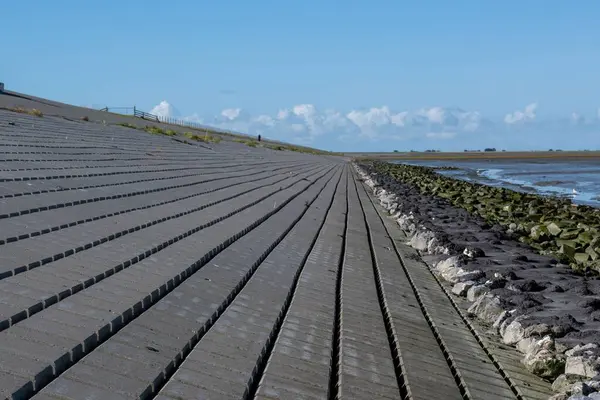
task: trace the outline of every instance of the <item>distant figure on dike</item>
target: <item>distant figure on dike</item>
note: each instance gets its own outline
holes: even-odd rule
[[[261,140],[261,136],[259,133],[258,138],[259,143]]]

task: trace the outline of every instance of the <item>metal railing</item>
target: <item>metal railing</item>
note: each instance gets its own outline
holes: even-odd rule
[[[134,116],[142,119],[149,120],[157,122],[162,122],[159,116],[142,111],[138,110],[134,108]]]
[[[195,122],[177,118],[156,115],[142,111],[133,106],[134,107],[105,107],[99,110],[101,111],[110,112],[125,115],[130,115],[142,119],[154,122],[181,126],[203,131],[209,131],[221,134],[240,136],[251,138],[254,138],[255,136],[230,130],[213,127],[214,126],[205,125]]]
[[[181,119],[172,117],[166,117],[153,114],[142,111],[133,106],[134,107],[104,107],[99,111],[111,112],[124,115],[128,115],[153,122],[162,123],[180,126],[187,127],[207,133],[213,133],[225,135],[230,135],[254,140],[258,136],[215,127]],[[289,144],[278,140],[264,137],[263,135],[262,140],[268,143],[287,146]],[[296,145],[296,147],[312,150],[311,148],[304,146]]]
[[[133,107],[105,107],[99,110],[102,111],[114,113],[125,115],[134,115],[136,110],[135,106]]]

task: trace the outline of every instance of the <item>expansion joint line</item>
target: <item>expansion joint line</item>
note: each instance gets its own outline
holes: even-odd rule
[[[20,312],[6,319],[0,321],[0,332],[30,317],[80,291],[86,289],[99,282],[115,274],[140,262],[144,259],[189,236],[216,224],[241,212],[257,204],[271,196],[295,185],[303,180],[300,179],[285,187],[280,187],[279,189],[265,195],[260,198],[225,215],[198,226],[171,239],[140,253],[132,258],[79,283],[75,286],[70,288],[66,288],[60,293],[39,301],[38,303],[31,306],[26,310]],[[109,240],[100,241],[96,240],[96,246]],[[81,252],[94,246],[81,247]],[[318,177],[319,179],[331,171],[330,169]],[[130,233],[143,228],[132,228]],[[28,272],[23,269],[18,272],[18,274]],[[114,236],[111,241],[125,234]],[[3,277],[0,273],[0,280],[10,276]],[[17,275],[17,271],[15,270],[12,276]],[[234,197],[242,196],[243,192]],[[39,264],[36,268],[40,266],[45,264]],[[69,253],[67,256],[74,254]]]
[[[444,286],[438,278],[431,270],[429,266],[425,265],[437,283],[446,295],[449,300],[461,319],[488,357],[515,395],[518,400],[527,400],[524,396],[513,382],[508,374],[496,359],[494,355],[489,350],[472,324],[460,309],[449,292]],[[421,251],[417,251],[419,255],[421,255]]]
[[[383,225],[387,235],[390,237],[394,250],[414,292],[420,307],[444,355],[464,399],[473,399],[460,373],[452,356],[448,350],[436,326],[424,304],[421,295],[412,278],[404,262],[404,260],[384,221],[382,216],[376,207],[371,197],[367,193],[367,196],[375,209],[380,220]],[[520,400],[524,400],[524,398],[497,361],[489,351],[471,324],[459,308],[446,289],[427,265],[427,269],[444,292],[461,319],[475,338],[481,347],[488,356],[515,395]],[[364,192],[368,193],[366,188]]]
[[[322,231],[335,199],[335,195],[343,174],[343,170],[337,181],[330,201],[322,221],[303,258],[294,276],[291,287],[285,300],[279,315],[257,362],[247,385],[246,391],[242,397],[243,400],[250,400],[255,399],[259,386],[276,343],[294,297],[300,277],[304,269],[306,263]],[[298,222],[307,211],[309,207],[306,207],[300,218],[294,222],[294,226]],[[309,204],[309,206],[318,198],[318,194]]]
[[[218,174],[223,172],[214,172],[209,173],[198,173],[172,176],[162,177],[155,177],[136,180],[122,181],[110,183],[90,185],[67,187],[60,187],[44,189],[28,192],[12,193],[0,195],[0,199],[34,195],[67,191],[78,191],[82,189],[93,189],[107,187],[113,187],[148,182],[157,182],[167,180],[172,180],[190,177],[199,177],[204,176],[206,177],[212,174]],[[232,176],[234,177],[232,178],[250,176],[256,174],[256,173],[245,174]],[[285,166],[272,169],[267,171],[274,171],[287,168],[289,168]],[[230,172],[238,172],[247,170],[247,166],[246,169],[238,170],[236,169]],[[308,165],[306,163],[299,165]],[[238,168],[238,166],[234,166],[233,168]],[[228,178],[219,178],[223,180]]]
[[[334,167],[313,180],[307,186],[291,196],[272,210],[259,218],[240,231],[224,240],[221,244],[212,249],[182,272],[154,291],[132,307],[133,312],[112,321],[97,331],[108,331],[109,333],[100,338],[82,353],[73,358],[59,369],[51,370],[51,375],[46,377],[43,383],[34,389],[34,393],[26,398],[29,399],[57,378],[65,371],[99,346],[111,338],[118,332],[152,307],[196,273],[206,264],[232,244],[256,228],[264,222],[331,172]],[[204,334],[205,330],[199,330],[185,347],[160,375],[156,381],[150,384],[150,388],[144,391],[140,398],[141,400],[155,397],[146,393],[157,393],[164,384],[175,372],[178,367]],[[216,312],[220,315],[225,309],[223,302]],[[214,324],[217,318],[210,318],[208,324]],[[228,300],[234,300],[229,295]],[[328,182],[333,178],[329,177]],[[326,182],[321,191],[327,184]]]
[[[405,400],[409,400],[413,398],[406,375],[402,356],[396,333],[392,322],[391,313],[389,309],[385,295],[385,289],[382,282],[381,275],[374,247],[370,226],[358,191],[358,187],[356,183],[356,179],[353,179],[356,193],[360,206],[366,228],[371,258],[376,286],[377,295],[387,335],[395,371],[401,399]]]
[[[114,195],[83,199],[70,202],[54,204],[49,206],[45,206],[17,211],[11,213],[0,214],[0,219],[16,217],[26,214],[41,212],[53,209],[69,207],[84,204],[90,203],[143,195],[153,193],[162,192],[173,189],[178,189],[226,179],[231,177],[226,178],[212,178],[194,182],[169,186],[159,188],[140,190],[134,192],[124,193]],[[233,176],[230,178],[249,176],[255,173],[246,173],[238,176]]]
[[[456,364],[435,324],[423,302],[421,294],[408,271],[385,224],[374,203],[363,186],[366,195],[377,214],[385,230],[386,234],[390,239],[393,244],[396,254],[412,289],[420,308],[435,338],[450,369],[462,396],[466,400],[471,400],[472,398]]]
[[[207,321],[192,338],[181,352],[176,365],[164,372],[162,382],[154,385],[152,389],[148,391],[153,394],[146,396],[140,398],[146,400],[154,399],[174,375],[185,360],[201,340],[210,330],[214,326],[218,319],[234,301],[252,277],[261,264],[302,218],[306,213],[312,204],[324,190],[335,174],[335,172],[326,182],[300,214],[287,228],[252,265],[248,271],[233,290],[219,306]],[[268,214],[261,223],[280,210],[300,194],[307,190],[311,186],[316,183],[317,178],[306,188],[297,194]],[[245,391],[248,392],[250,384]],[[258,370],[255,366],[254,373]],[[320,180],[324,175],[318,178]],[[253,380],[251,376],[250,383]],[[265,354],[263,349],[262,354]],[[247,398],[247,393],[244,398]]]
[[[346,184],[345,201],[344,224],[344,229],[340,254],[338,261],[338,266],[336,278],[335,298],[334,319],[334,323],[332,335],[332,348],[330,362],[330,372],[328,393],[327,400],[335,400],[339,399],[342,382],[342,375],[340,372],[342,361],[341,343],[342,339],[342,320],[341,320],[343,300],[343,270],[346,258],[348,223],[349,202],[348,197],[350,174],[346,169]]]
[[[86,223],[93,222],[103,219],[132,212],[143,210],[177,202],[227,189],[247,183],[251,183],[275,178],[282,173],[254,179],[250,179],[244,182],[237,182],[219,187],[172,199],[131,208],[86,218],[56,226],[44,228],[44,229],[2,239],[0,239],[0,246],[17,241],[39,236]],[[189,210],[166,217],[161,222],[195,212],[207,207],[218,203],[213,202],[206,205]],[[249,190],[240,194],[244,194],[268,186],[274,185],[290,177],[283,176],[282,178],[270,184],[265,184]],[[304,172],[310,172],[320,167],[311,167]],[[240,196],[236,195],[226,199],[224,201]],[[154,225],[154,223],[146,223],[145,225]],[[293,177],[302,173],[294,173]],[[74,248],[75,252],[81,251]],[[123,233],[131,230],[131,229],[123,231]],[[114,235],[118,236],[120,234],[116,233]],[[0,279],[3,279],[2,273]]]

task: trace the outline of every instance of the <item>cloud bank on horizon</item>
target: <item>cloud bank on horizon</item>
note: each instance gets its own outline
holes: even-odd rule
[[[590,119],[574,111],[569,117],[550,119],[540,119],[537,114],[538,106],[536,102],[526,105],[523,109],[509,112],[502,118],[487,118],[477,111],[469,111],[454,107],[434,107],[405,111],[393,111],[387,106],[375,107],[344,112],[332,109],[322,110],[311,104],[301,104],[269,114],[253,115],[239,108],[224,109],[217,115],[201,116],[196,113],[183,117],[174,106],[164,99],[152,109],[151,113],[165,117],[174,117],[214,127],[300,144],[331,150],[348,151],[391,151],[396,149],[401,151],[433,149],[456,151],[489,147],[512,150],[522,149],[543,150],[550,148],[579,149],[600,149],[600,110]]]

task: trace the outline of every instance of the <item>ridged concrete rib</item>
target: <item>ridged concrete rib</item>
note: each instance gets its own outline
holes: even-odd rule
[[[345,228],[345,217],[347,206],[347,187],[349,175],[346,168],[338,186],[327,216],[304,266],[288,310],[283,320],[279,335],[275,341],[255,392],[256,398],[325,398],[329,390],[329,379],[331,364],[332,341],[334,329],[336,284],[340,259],[343,254],[343,244]]]
[[[412,250],[403,248],[350,166],[346,160],[256,148],[230,142],[201,147],[126,128],[0,112],[0,398],[25,399],[280,399],[462,399],[529,398],[511,386],[498,364],[482,346],[488,339],[476,335],[425,267],[403,257]],[[472,362],[483,359],[489,361],[479,373]]]
[[[348,193],[348,214],[344,261],[340,293],[340,311],[339,352],[337,370],[337,398],[369,399],[376,398],[399,398],[400,394],[399,375],[395,368],[391,345],[386,328],[386,316],[380,297],[376,273],[371,255],[367,228],[356,188],[356,182],[352,180]]]
[[[464,398],[473,399],[546,399],[552,394],[549,386],[524,370],[522,365],[515,366],[527,377],[525,381],[513,379],[496,359],[499,354],[509,357],[515,353],[510,349],[500,350],[498,345],[488,348],[478,332],[474,329],[469,321],[464,317],[447,291],[439,282],[422,261],[418,261],[417,252],[393,239],[402,236],[389,220],[383,218],[372,200],[368,197],[365,185],[361,184],[367,208],[375,225],[380,227],[387,240],[393,247],[385,247],[399,259],[403,274],[408,280],[421,310],[442,351]],[[422,335],[415,336],[416,331],[406,334],[422,342]],[[431,389],[423,388],[425,399]],[[384,241],[383,236],[380,242]]]
[[[42,317],[49,316],[57,321],[67,323],[71,321],[74,313],[95,318],[86,324],[94,333],[92,337],[81,337],[76,341],[68,341],[71,345],[66,345],[67,353],[61,354],[61,349],[49,351],[47,362],[40,364],[53,370],[36,376],[40,387],[54,379],[84,355],[109,338],[130,322],[145,312],[176,287],[195,273],[207,262],[236,240],[245,235],[278,211],[289,202],[330,175],[326,173],[317,180],[304,182],[294,189],[290,188],[241,212],[232,218],[228,218],[201,232],[199,237],[192,235],[186,237],[175,246],[169,247],[127,269],[111,275],[91,289],[79,292],[70,298],[61,301],[55,306],[5,331],[0,334],[0,349],[4,333],[7,337],[16,330],[34,328]],[[118,306],[109,302],[102,303],[97,299],[103,293],[115,293],[115,289],[125,290],[125,294],[117,290],[116,294],[128,296],[129,300]]]
[[[412,293],[408,278],[396,268],[398,260],[391,251],[392,244],[388,236],[362,186],[356,185],[368,231],[368,237],[384,316],[392,350],[396,358],[397,369],[400,379],[401,390],[403,398],[418,399],[426,399],[436,395],[451,399],[471,398],[451,362],[444,359],[444,345],[442,341],[436,341],[435,330],[428,326],[427,314],[424,309],[419,309],[418,296]]]
[[[19,275],[0,281],[0,289],[10,293],[15,292],[15,285],[30,289],[29,296],[38,295],[38,302],[30,302],[20,310],[14,312],[9,309],[0,314],[0,331],[12,326],[61,300],[93,285],[112,275],[136,264],[148,256],[164,249],[194,234],[212,226],[274,196],[285,188],[292,187],[302,181],[302,177],[293,176],[288,182],[279,182],[285,185],[272,188],[266,193],[256,193],[242,197],[237,195],[233,202],[226,203],[224,199],[213,203],[214,207],[205,206],[201,209],[208,211],[188,215],[185,222],[175,220],[161,225],[147,224],[130,228],[124,233],[107,237],[103,240],[96,239],[92,246],[80,246],[71,258],[70,253],[56,260],[51,260],[48,265],[40,264],[34,269],[20,271]],[[95,268],[91,265],[85,265],[77,271],[84,281],[79,280],[70,286],[63,280],[48,280],[47,271],[51,269],[53,275],[59,272],[72,270],[73,262],[82,262],[91,255],[102,254],[107,252],[117,255],[124,252],[123,259],[107,269],[102,263]],[[128,253],[132,250],[123,251],[123,247],[138,247],[139,240],[150,237],[160,244],[133,253],[133,259]],[[44,284],[43,291],[35,292],[41,280]],[[149,226],[153,226],[152,230],[144,230]],[[123,239],[125,233],[130,235]]]

